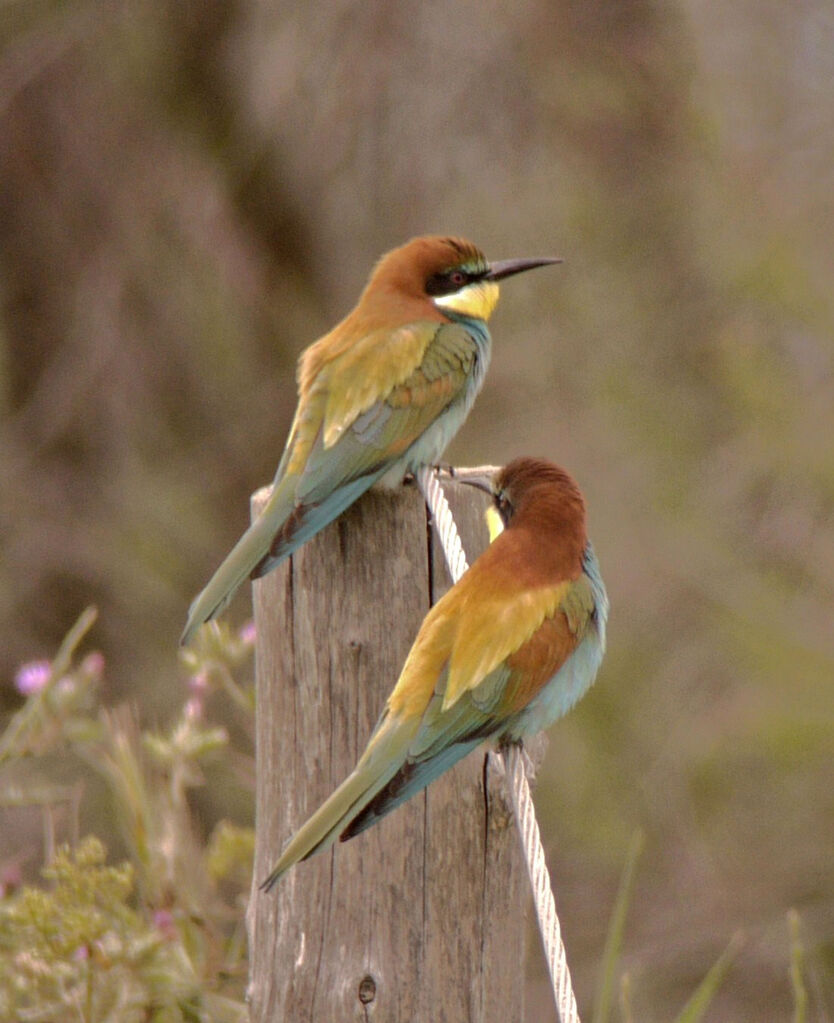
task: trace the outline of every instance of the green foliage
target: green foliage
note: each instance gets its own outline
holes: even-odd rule
[[[66,797],[66,787],[41,784],[31,769],[41,759],[60,754],[87,765],[105,781],[129,858],[117,866],[107,866],[105,846],[96,836],[54,850],[42,872],[46,886],[9,887],[0,904],[0,1018],[32,1023],[69,1019],[92,1023],[147,1021],[158,1023],[238,1022],[246,1016],[242,998],[246,967],[242,920],[251,872],[254,839],[251,829],[220,819],[205,842],[199,832],[188,793],[203,781],[202,765],[229,749],[228,731],[205,721],[208,699],[215,689],[241,713],[252,707],[252,686],[239,684],[232,675],[251,655],[252,633],[218,630],[182,660],[194,673],[188,680],[188,698],[171,727],[161,732],[143,731],[129,708],[107,709],[98,704],[104,661],[95,653],[77,661],[76,650],[96,618],[94,612],[84,612],[52,662],[20,676],[32,690],[0,739],[1,771],[5,806],[21,807],[33,802],[47,807]]]
[[[633,892],[637,864],[643,850],[645,839],[640,831],[633,836],[628,850],[616,899],[610,920],[601,965],[592,1023],[607,1023],[610,1019],[616,975],[620,965],[626,919]],[[674,1023],[700,1023],[714,998],[741,945],[741,937],[736,933],[725,951],[711,968],[675,1019]],[[620,1011],[622,1023],[632,1023],[632,978],[628,972],[623,972],[620,979]]]
[[[629,846],[616,899],[609,923],[605,946],[600,966],[592,1023],[608,1023],[611,1017],[613,994],[622,952],[626,918],[633,893],[637,865],[644,846],[644,835],[636,831]],[[739,930],[731,938],[727,946],[706,974],[675,1018],[673,1023],[702,1023],[728,973],[735,962],[744,944],[744,936]],[[806,961],[800,934],[800,916],[793,908],[787,915],[789,942],[789,973],[793,1003],[793,1023],[808,1023],[808,993],[805,981]],[[619,1020],[623,1023],[633,1023],[633,977],[626,969],[619,976]]]
[[[217,880],[237,878],[241,885],[245,885],[251,877],[254,854],[254,832],[249,828],[241,828],[224,819],[215,827],[208,845],[207,856],[207,865],[210,875]]]
[[[48,890],[27,886],[0,907],[0,1018],[34,1022],[73,1018],[89,1022],[144,1020],[184,1021],[202,1018],[198,980],[180,942],[128,904],[133,888],[133,868],[128,862],[116,867],[104,866],[105,850],[99,839],[88,837],[72,852],[67,845],[59,848],[50,866],[43,869],[44,878],[54,883]]]
[[[66,636],[50,666],[45,684],[31,693],[31,697],[13,717],[0,739],[0,765],[10,758],[43,753],[62,739],[86,739],[98,730],[89,713],[100,676],[97,658],[87,658],[72,670],[72,659],[76,649],[96,621],[97,613],[94,608],[87,608]]]

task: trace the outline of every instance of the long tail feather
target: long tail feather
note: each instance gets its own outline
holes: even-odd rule
[[[386,712],[382,718],[356,768],[288,842],[272,872],[260,886],[268,892],[291,866],[332,845],[349,825],[353,818],[363,810],[400,770],[418,722],[405,722],[389,717]]]
[[[374,483],[381,473],[377,472],[373,475],[361,477],[343,485],[318,503],[304,504],[292,511],[292,528],[287,530],[287,535],[269,549],[269,553],[255,568],[254,577],[259,578],[271,571],[281,562],[337,517],[358,499]]]
[[[341,841],[345,841],[356,836],[426,787],[484,741],[481,737],[471,741],[456,744],[444,750],[427,761],[408,764],[394,775],[351,819],[340,834]]]
[[[268,573],[355,502],[383,473],[379,472],[353,480],[334,491],[318,504],[295,506],[294,484],[286,479],[276,487],[261,514],[241,538],[191,605],[180,643],[187,644],[201,625],[220,614],[231,600],[238,588],[251,576],[258,578]],[[276,543],[276,537],[286,525],[288,534]]]
[[[377,787],[373,785],[368,796],[368,780],[354,772],[326,801],[292,838],[283,851],[272,872],[260,886],[265,891],[269,891],[292,866],[332,844],[357,810],[375,793]]]
[[[181,644],[187,644],[201,625],[220,614],[228,604],[239,587],[267,555],[277,533],[292,512],[293,498],[291,485],[284,485],[274,490],[261,514],[243,535],[190,606],[186,625],[180,640]]]

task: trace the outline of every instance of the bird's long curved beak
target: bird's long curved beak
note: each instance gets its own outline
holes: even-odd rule
[[[495,495],[494,482],[496,474],[500,471],[500,467],[490,466],[481,466],[470,468],[455,468],[451,474],[451,479],[472,486],[485,492],[491,496]]]
[[[519,273],[539,267],[564,262],[561,258],[544,257],[544,258],[513,259],[489,263],[488,271],[483,279],[497,281]]]

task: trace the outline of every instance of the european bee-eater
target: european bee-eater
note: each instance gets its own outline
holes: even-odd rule
[[[429,236],[417,238],[381,257],[356,305],[346,318],[302,354],[298,368],[298,405],[270,497],[260,516],[247,530],[191,605],[181,642],[188,643],[198,626],[221,613],[244,580],[264,575],[346,509],[378,480],[393,486],[421,465],[436,463],[468,413],[481,386],[490,358],[491,340],[486,324],[497,302],[502,278],[559,260],[548,258],[509,260],[490,264],[475,246],[462,239]]]
[[[595,553],[587,537],[584,500],[574,480],[563,469],[540,459],[520,458],[499,471],[492,480],[459,478],[489,489],[505,527],[461,579],[429,610],[374,732],[354,771],[290,840],[263,887],[268,890],[292,865],[335,842],[352,838],[419,791],[484,741],[514,742],[536,733],[564,715],[592,684],[604,653],[608,600]]]

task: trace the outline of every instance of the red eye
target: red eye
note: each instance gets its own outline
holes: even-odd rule
[[[454,271],[449,274],[449,282],[459,287],[465,284],[467,279],[465,274],[461,271]]]

